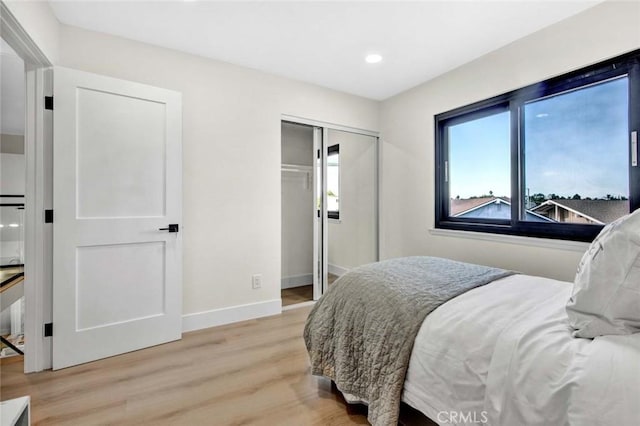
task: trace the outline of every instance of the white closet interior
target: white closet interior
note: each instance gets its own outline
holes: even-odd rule
[[[281,284],[283,290],[297,288],[292,294],[298,302],[302,302],[312,300],[313,269],[313,246],[314,242],[313,233],[314,210],[313,171],[314,154],[313,145],[313,127],[286,122],[282,122],[282,140],[281,195],[282,210],[281,219],[282,223],[281,230],[282,245]]]

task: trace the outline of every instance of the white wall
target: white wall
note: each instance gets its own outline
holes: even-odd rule
[[[10,334],[11,332],[11,311],[10,309],[6,309],[2,311],[0,311],[0,334],[5,335]]]
[[[382,166],[381,257],[386,258],[416,254],[434,255],[513,269],[528,273],[572,281],[581,253],[577,251],[432,235],[429,231],[434,225],[434,115],[478,101],[636,49],[640,48],[640,2],[607,2],[491,53],[442,76],[383,102],[381,109]]]
[[[63,26],[60,32],[60,64],[68,67],[180,91],[183,95],[184,301],[184,313],[193,313],[245,304],[279,299],[281,272],[281,193],[281,114],[288,114],[377,131],[378,119],[378,103],[373,101],[255,71],[249,69],[99,33]],[[251,274],[263,274],[262,289],[251,289]]]
[[[3,1],[10,11],[52,64],[57,64],[59,57],[59,23],[52,11],[48,2],[44,1],[4,0]]]
[[[16,223],[23,225],[24,210],[18,210],[14,207],[3,207],[0,211],[0,222],[5,226],[0,229],[0,264],[13,263],[18,263],[24,256],[23,250],[24,246],[24,227],[14,228],[7,226],[11,223]],[[0,194],[5,195],[24,195],[26,174],[25,165],[25,156],[22,154],[0,153]],[[4,199],[3,202],[10,202],[9,199]]]
[[[339,201],[340,215],[339,221],[329,220],[328,241],[328,254],[329,272],[334,272],[334,268],[347,269],[376,261],[375,167],[376,161],[374,137],[333,130],[329,130],[329,145],[339,144],[340,187]]]
[[[281,265],[282,287],[287,288],[301,285],[312,284],[313,274],[313,225],[314,215],[312,170],[310,173],[285,172],[281,173],[281,200],[282,206],[281,229],[281,242],[282,250]],[[293,164],[312,167],[313,163],[313,127],[282,123],[282,164]]]
[[[8,45],[4,40],[0,39],[0,92],[2,95],[0,98],[0,133],[2,133],[4,139],[13,135],[24,135],[25,131],[25,105],[26,101],[25,88],[25,63]]]
[[[283,164],[295,164],[307,166],[312,166],[314,157],[313,154],[313,126],[295,124],[286,122],[282,122],[281,129],[281,160]]]
[[[25,193],[26,172],[25,165],[25,154],[0,153],[0,194],[5,195],[24,195]]]

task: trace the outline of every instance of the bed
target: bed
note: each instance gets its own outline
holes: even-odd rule
[[[389,260],[355,269],[336,281],[311,312],[305,328],[305,340],[311,361],[312,373],[330,378],[349,402],[369,404],[369,421],[375,425],[397,425],[400,399],[438,424],[513,426],[518,425],[640,425],[640,334],[604,335],[591,339],[574,337],[575,331],[568,319],[566,305],[572,294],[571,283],[488,268],[475,271],[464,279],[473,283],[446,296],[423,317],[410,306],[406,306],[394,294],[399,282],[421,273],[415,264],[431,269],[435,263],[456,282],[467,266],[443,259],[414,257]],[[418,317],[419,325],[414,333],[405,333],[414,317]],[[408,361],[397,363],[403,356],[401,346],[409,348]],[[435,286],[437,292],[446,287],[446,279]],[[381,333],[373,342],[367,340],[367,335]],[[382,312],[389,306],[395,307],[388,313]],[[400,272],[387,274],[388,269]],[[398,322],[393,317],[405,317]]]
[[[402,400],[439,424],[538,425],[640,425],[640,334],[603,336],[592,339],[574,338],[567,320],[565,306],[572,289],[571,283],[524,275],[513,275],[467,292],[442,305],[426,318],[416,337],[404,385]]]

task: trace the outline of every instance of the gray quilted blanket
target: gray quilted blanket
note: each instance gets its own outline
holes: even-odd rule
[[[514,272],[431,257],[408,257],[384,261],[352,269],[335,282],[314,306],[307,320],[304,332],[305,343],[310,357],[312,374],[330,378],[342,392],[368,403],[368,420],[374,425],[397,425],[404,380],[415,338],[425,317],[443,303],[471,289],[484,285]]]

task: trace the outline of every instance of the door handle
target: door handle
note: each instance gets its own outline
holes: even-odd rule
[[[159,230],[163,231],[167,231],[170,233],[175,233],[179,232],[179,225],[177,224],[169,224],[168,227],[164,228],[159,228]]]

